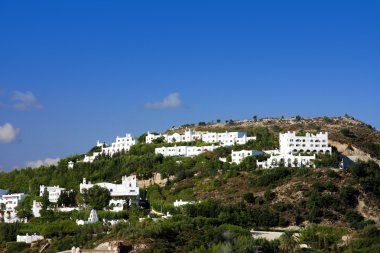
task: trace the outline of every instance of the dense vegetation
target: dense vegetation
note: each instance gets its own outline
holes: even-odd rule
[[[120,239],[132,245],[144,247],[147,252],[230,252],[295,252],[297,243],[305,243],[317,252],[378,252],[380,235],[375,223],[358,209],[359,201],[363,201],[376,212],[380,207],[380,166],[373,161],[353,163],[348,170],[337,170],[341,159],[335,148],[332,155],[317,154],[316,168],[291,168],[281,167],[269,170],[257,170],[255,161],[267,159],[265,155],[248,157],[239,165],[220,162],[219,157],[230,159],[231,150],[253,149],[260,150],[277,148],[277,133],[284,130],[282,126],[263,127],[249,128],[249,134],[257,136],[257,140],[232,147],[222,147],[193,158],[179,157],[166,157],[154,154],[154,148],[168,145],[159,140],[152,144],[143,143],[144,135],[140,137],[141,143],[133,146],[129,153],[121,153],[111,157],[101,156],[92,163],[76,162],[74,169],[67,169],[67,161],[83,159],[83,155],[76,155],[61,160],[57,166],[21,169],[0,173],[0,188],[8,189],[12,192],[24,192],[29,194],[17,209],[20,216],[29,218],[29,224],[0,224],[0,248],[7,248],[8,252],[38,252],[25,244],[13,243],[17,234],[37,233],[53,240],[46,252],[54,252],[70,248],[74,245],[89,248],[102,241]],[[89,208],[104,209],[110,198],[110,193],[99,187],[95,187],[83,194],[79,194],[79,185],[83,177],[92,182],[106,181],[120,183],[122,175],[136,174],[139,179],[149,179],[155,173],[159,173],[168,180],[165,186],[152,185],[140,191],[154,210],[164,213],[169,212],[174,216],[166,220],[152,213],[148,218],[149,209],[135,205],[126,206],[124,212],[114,213],[105,210],[97,211],[101,220],[123,219],[127,220],[114,226],[102,222],[78,227],[74,220],[88,218]],[[46,195],[38,197],[40,184],[47,185],[58,185],[74,190],[61,196],[58,205],[71,206],[84,203],[88,209],[63,213],[46,209],[57,206],[48,202]],[[250,229],[265,230],[299,225],[300,230],[287,232],[278,240],[270,241],[252,239]],[[30,209],[33,200],[42,201],[44,208],[40,218],[33,218]],[[344,138],[355,139],[360,137],[356,130],[345,127],[338,131]],[[192,205],[174,208],[172,203],[177,199],[197,202]],[[347,246],[340,241],[345,234],[351,236]],[[231,130],[239,130],[232,120],[227,122]],[[371,146],[372,155],[376,156],[377,143]],[[327,118],[324,124],[334,124],[334,120]],[[95,147],[87,153],[97,152],[99,148]],[[205,145],[200,142],[195,142],[191,145]],[[297,125],[304,119],[298,118]],[[208,127],[205,122],[201,127]]]

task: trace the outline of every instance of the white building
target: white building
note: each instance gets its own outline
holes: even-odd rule
[[[116,153],[124,151],[129,151],[131,146],[135,144],[136,142],[136,141],[132,136],[131,134],[126,134],[126,136],[124,137],[117,137],[115,142],[114,142],[108,147],[102,148],[102,153],[108,155],[112,156]]]
[[[74,164],[76,164],[72,161],[69,161],[68,163],[68,167],[69,169],[73,169],[74,168]]]
[[[325,153],[331,153],[331,147],[328,147],[328,133],[321,133],[315,134],[306,133],[305,136],[296,136],[296,132],[289,132],[285,133],[279,133],[280,151],[274,150],[268,151],[265,153],[270,153],[272,156],[265,161],[261,162],[256,161],[259,168],[271,168],[280,166],[280,165],[288,167],[302,167],[300,166],[310,167],[315,166],[314,161],[316,157],[315,153],[320,152]],[[296,155],[295,153],[314,153],[313,155],[300,156],[300,154]]]
[[[191,204],[195,204],[195,201],[187,201],[179,200],[175,200],[174,204],[173,202],[174,207],[178,207]]]
[[[165,139],[164,135],[160,134],[152,134],[149,132],[148,132],[146,137],[145,138],[145,142],[148,143],[153,143],[153,140],[163,137],[164,137],[165,141],[167,140]]]
[[[101,147],[101,151],[99,152],[95,152],[90,156],[85,155],[83,162],[87,163],[91,163],[101,154],[112,156],[117,153],[124,151],[129,151],[131,146],[133,146],[136,142],[136,141],[131,134],[126,134],[126,136],[125,137],[121,137],[117,136],[115,142],[112,142],[111,146],[106,147],[105,143],[102,143],[98,141],[97,142],[96,147]]]
[[[280,154],[287,154],[299,152],[316,152],[331,153],[331,147],[328,147],[328,134],[326,131],[325,133],[321,132],[317,134],[306,133],[306,136],[297,136],[295,132],[289,132],[285,133],[280,133],[279,137],[280,147]]]
[[[186,156],[184,157],[196,156],[207,151],[213,151],[219,147],[220,146],[213,145],[211,146],[182,146],[166,147],[156,148],[155,151],[156,154],[161,154],[164,156]]]
[[[17,235],[17,240],[15,241],[20,242],[30,243],[35,242],[41,240],[45,239],[44,238],[44,237],[40,235],[36,235],[36,233],[32,234],[34,235],[29,235],[28,233],[25,235]]]
[[[23,193],[17,193],[13,194],[3,195],[0,201],[1,204],[2,202],[5,206],[5,210],[3,211],[15,211],[15,207],[24,199],[26,195]]]
[[[146,143],[152,143],[153,141],[154,140],[163,137],[165,142],[169,143],[182,142],[189,142],[193,141],[200,140],[202,137],[201,133],[195,132],[196,131],[190,129],[186,129],[184,134],[175,133],[168,135],[170,134],[151,134],[149,131],[146,137]]]
[[[80,192],[83,193],[83,190],[92,188],[95,184],[101,187],[106,188],[110,191],[111,197],[138,197],[139,195],[139,189],[137,179],[138,178],[134,175],[128,176],[130,177],[124,176],[122,178],[122,183],[120,184],[115,184],[106,182],[102,182],[94,184],[90,182],[87,183],[86,179],[84,178],[83,177],[83,181],[80,185]]]
[[[35,201],[37,200],[33,200],[32,211],[34,217],[40,217],[41,215],[40,216],[40,212],[42,209],[42,203],[40,202]]]
[[[164,137],[165,142],[169,143],[182,142],[189,142],[199,140],[201,140],[206,143],[219,143],[224,146],[239,144],[244,144],[250,140],[256,140],[256,137],[247,137],[247,134],[244,132],[227,132],[223,133],[209,132],[204,133],[195,131],[190,129],[186,129],[184,134],[180,134],[176,133],[170,135],[164,134],[160,134],[156,135],[148,133],[146,137],[146,143],[152,143],[154,139],[161,138],[159,137]]]
[[[277,155],[273,155],[265,161],[261,162],[257,161],[257,167],[260,168],[273,168],[281,166],[290,167],[310,167],[314,166],[314,160],[316,159],[316,155],[314,154],[310,156],[305,156],[289,154],[279,154]]]
[[[53,203],[57,203],[60,196],[63,191],[65,191],[65,188],[62,188],[58,186],[53,186],[47,187],[43,185],[40,185],[40,196],[44,196],[43,195],[45,191],[45,189],[48,193],[49,197],[49,202]]]
[[[26,195],[23,193],[15,193],[17,194],[13,194],[3,195],[0,200],[0,204],[3,204],[5,209],[3,210],[4,212],[4,222],[7,223],[13,223],[18,222],[21,220],[17,217],[17,213],[15,209],[20,202],[24,199]]]
[[[85,159],[84,157],[83,162],[87,163],[91,163],[99,156],[100,152],[95,152],[90,156],[85,155]]]
[[[255,150],[243,150],[239,151],[232,151],[231,155],[231,159],[232,163],[240,164],[245,158],[250,156],[259,155],[263,153],[263,152]]]
[[[81,220],[76,220],[77,225],[82,225],[95,223],[99,221],[97,214],[95,209],[92,209],[90,213],[89,217],[87,221]]]
[[[256,140],[256,137],[247,137],[247,136],[246,132],[227,132],[227,131],[223,133],[209,132],[204,133],[206,134],[202,134],[202,141],[208,143],[220,143],[224,146],[229,146],[237,144],[241,144],[240,145],[244,144],[250,140]]]

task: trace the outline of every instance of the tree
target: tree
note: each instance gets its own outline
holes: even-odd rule
[[[84,201],[86,205],[93,209],[100,210],[109,205],[109,202],[111,199],[110,191],[107,189],[96,185],[91,188],[83,192]]]
[[[254,197],[253,193],[245,193],[243,196],[244,201],[246,201],[248,203],[254,203],[255,201],[255,195]]]
[[[345,128],[341,128],[340,131],[344,136],[349,137],[354,137],[354,134],[349,130],[351,129]]]
[[[270,202],[271,201],[276,197],[276,193],[269,190],[267,190],[264,194],[264,198],[266,202]]]
[[[254,115],[253,118],[254,121],[257,121],[257,115]]]
[[[28,219],[32,217],[33,216],[31,211],[32,203],[32,199],[30,196],[26,196],[18,205],[15,209],[16,209],[17,213],[17,216],[20,218],[26,218]]]
[[[217,119],[216,122],[219,123],[222,121],[219,119]]]
[[[157,144],[164,143],[165,142],[165,138],[162,136],[160,137],[159,137],[155,139],[153,139],[152,143]]]
[[[73,191],[64,191],[60,194],[59,198],[57,202],[58,206],[60,206],[71,207],[76,206],[76,193]]]
[[[46,187],[45,189],[42,197],[42,209],[46,210],[50,204],[49,198],[49,194],[47,190],[46,191]]]
[[[290,252],[294,252],[298,244],[299,239],[298,238],[295,233],[295,231],[290,230],[286,230],[282,236],[281,234],[280,241],[280,246],[279,246],[282,251],[286,253]]]
[[[137,138],[138,143],[145,143],[146,141],[146,139],[147,133],[145,133],[141,135]]]
[[[244,158],[242,162],[240,163],[239,167],[243,170],[255,170],[257,167],[256,157],[254,156],[249,156],[245,158]]]

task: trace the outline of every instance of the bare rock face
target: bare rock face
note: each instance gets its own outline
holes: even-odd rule
[[[358,199],[358,204],[356,208],[356,209],[361,215],[367,219],[370,219],[373,220],[379,227],[380,223],[380,219],[379,215],[380,211],[376,206],[366,202],[365,199],[361,198]]]
[[[329,143],[331,146],[335,146],[339,152],[346,156],[350,159],[355,162],[359,160],[366,161],[372,160],[379,164],[380,166],[380,160],[377,159],[372,157],[367,153],[351,145],[342,143],[335,141],[330,140]]]

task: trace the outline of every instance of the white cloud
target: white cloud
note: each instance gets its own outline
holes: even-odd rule
[[[28,161],[25,163],[25,167],[37,168],[41,166],[44,166],[57,165],[60,160],[60,158],[47,158],[44,160]]]
[[[149,102],[145,103],[145,108],[150,109],[156,109],[173,108],[177,108],[182,107],[183,104],[179,96],[179,93],[171,93],[161,101],[157,102]]]
[[[10,143],[16,140],[20,132],[20,129],[16,128],[14,128],[10,123],[6,123],[2,126],[0,126],[0,143]]]
[[[24,92],[14,91],[13,93],[12,100],[14,101],[13,108],[17,110],[23,110],[38,109],[42,109],[43,107],[42,105],[33,94],[32,92]]]

